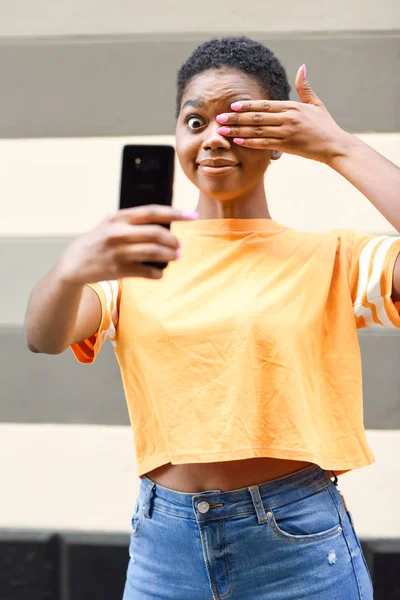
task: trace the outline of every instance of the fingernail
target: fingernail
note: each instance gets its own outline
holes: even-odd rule
[[[216,120],[220,123],[226,123],[228,120],[228,115],[224,114],[223,114],[216,116]]]
[[[242,103],[238,102],[234,102],[236,103],[231,104],[231,109],[236,110],[241,110],[243,107]]]
[[[181,251],[177,250],[179,251],[176,251],[176,259],[182,258],[181,257]]]
[[[231,128],[229,127],[223,126],[225,127],[221,127],[217,130],[219,134],[223,135],[227,135],[231,132]]]
[[[305,78],[307,77],[307,73],[306,64],[304,64],[302,65],[302,69],[303,77]]]
[[[186,211],[184,211],[181,213],[185,218],[196,219],[200,216],[199,215],[197,212]]]
[[[245,140],[242,138],[233,138],[233,142],[239,145],[240,145],[244,144]]]

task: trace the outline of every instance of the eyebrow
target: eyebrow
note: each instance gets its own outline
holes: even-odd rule
[[[205,104],[203,100],[202,99],[198,99],[194,98],[192,99],[188,99],[183,105],[181,109],[182,111],[185,107],[189,106],[192,106],[198,108],[205,108]]]
[[[192,106],[192,107],[205,109],[206,108],[206,104],[203,99],[199,98],[193,98],[185,101],[185,102],[181,108],[181,110],[188,106]],[[242,97],[244,96],[240,95],[239,96],[232,99],[230,103],[230,104],[239,101],[244,100],[242,101],[247,101],[251,100],[251,96],[250,98],[249,95],[245,95],[248,97]]]

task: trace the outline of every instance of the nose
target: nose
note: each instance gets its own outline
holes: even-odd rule
[[[231,143],[229,139],[219,134],[217,131],[221,126],[217,121],[210,123],[207,128],[203,140],[203,149],[206,150],[220,150],[218,149],[229,150],[231,147]]]

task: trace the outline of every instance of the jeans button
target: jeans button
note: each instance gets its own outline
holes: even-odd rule
[[[198,507],[197,507],[200,513],[207,513],[210,507],[209,503],[205,501],[201,501],[198,505]]]

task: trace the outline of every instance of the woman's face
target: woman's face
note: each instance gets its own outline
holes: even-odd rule
[[[222,126],[215,119],[221,113],[233,112],[230,106],[234,101],[268,99],[268,96],[255,78],[233,69],[210,69],[196,76],[188,85],[184,93],[176,128],[176,148],[178,157],[184,173],[203,194],[218,201],[238,199],[263,181],[265,171],[271,159],[272,151],[242,148],[229,139],[216,132]]]

